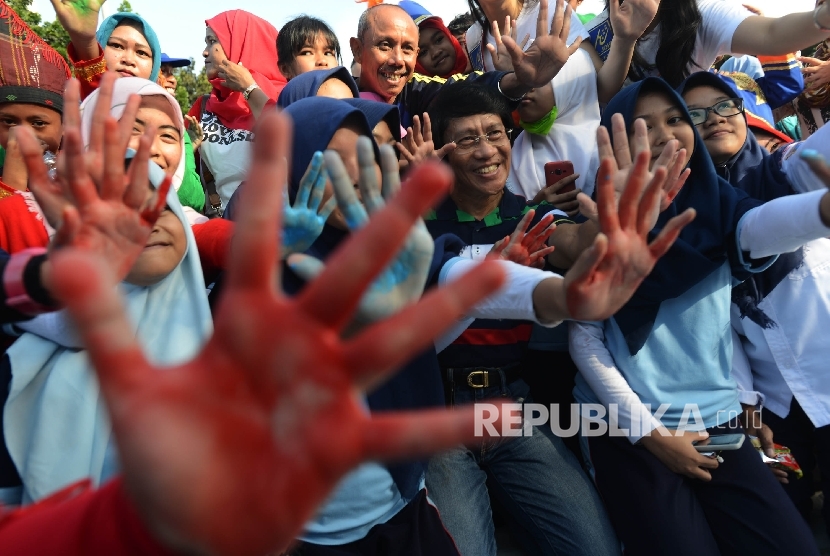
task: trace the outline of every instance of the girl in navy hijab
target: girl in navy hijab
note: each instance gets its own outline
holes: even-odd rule
[[[647,134],[648,147],[655,158],[669,141],[676,140],[685,151],[691,174],[683,189],[658,219],[653,234],[672,216],[692,207],[698,214],[694,222],[683,230],[668,254],[660,261],[632,299],[616,316],[602,323],[571,323],[571,353],[580,370],[574,395],[579,403],[601,403],[611,416],[612,432],[583,438],[583,447],[614,526],[628,554],[679,554],[762,553],[776,550],[796,554],[818,554],[812,535],[749,442],[716,458],[696,452],[694,444],[717,434],[735,434],[738,440],[745,438],[737,417],[741,411],[736,383],[730,375],[732,356],[730,328],[730,297],[733,280],[741,280],[771,264],[775,254],[797,248],[805,237],[817,238],[830,233],[830,215],[818,211],[824,192],[790,196],[762,205],[718,176],[680,96],[660,79],[648,78],[623,90],[608,105],[601,123],[612,133],[612,118],[624,120],[625,131],[637,147],[637,138]],[[805,215],[799,222],[779,225],[780,213]],[[645,127],[634,125],[637,118],[645,119]]]
[[[830,493],[830,452],[823,448],[830,445],[830,384],[826,379],[826,365],[830,351],[824,332],[830,324],[830,239],[823,238],[809,242],[803,247],[782,255],[764,273],[756,274],[732,290],[732,325],[736,338],[733,372],[741,391],[741,403],[754,429],[750,433],[761,438],[768,450],[772,450],[772,439],[788,447],[807,474],[817,463],[821,471],[824,493]],[[712,110],[698,126],[706,141],[725,161],[717,167],[719,172],[736,187],[763,201],[795,193],[824,188],[819,180],[798,170],[805,160],[792,154],[810,147],[828,149],[830,144],[824,127],[806,141],[790,145],[772,154],[761,147],[747,123],[745,112],[725,116]],[[718,106],[732,99],[747,99],[731,77],[701,71],[687,79],[680,89],[690,109],[700,110]],[[812,513],[812,486],[809,481],[793,480],[783,486],[805,518]],[[824,510],[825,523],[830,531],[830,504]],[[764,400],[763,425],[756,408]],[[772,428],[769,435],[762,425]]]
[[[342,99],[359,97],[359,92],[354,79],[346,68],[340,66],[333,68],[306,72],[295,77],[287,84],[278,97],[277,104],[280,108],[285,108],[297,101],[305,98],[319,96]]]
[[[454,543],[444,529],[437,512],[427,501],[423,485],[425,461],[397,465],[364,464],[345,477],[334,494],[301,536],[303,554],[323,554],[347,544],[359,548],[359,553],[380,553],[383,549],[396,554],[457,554]],[[289,195],[296,194],[306,169],[319,152],[328,149],[336,150],[353,180],[357,182],[357,160],[356,135],[372,137],[371,128],[363,112],[348,103],[330,98],[311,97],[293,103],[284,110],[294,120],[292,165],[289,180]],[[434,348],[429,350],[411,362],[397,375],[366,397],[369,411],[399,410],[418,407],[444,406],[443,388]],[[330,216],[319,237],[305,253],[325,261],[350,231],[339,208]],[[289,295],[299,291],[305,282],[287,266],[283,273],[283,288]],[[328,185],[323,201],[333,193]],[[297,77],[290,84],[310,73],[325,73],[317,70]],[[432,266],[439,269],[441,261],[435,261]]]

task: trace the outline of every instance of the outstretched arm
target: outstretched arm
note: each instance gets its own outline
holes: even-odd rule
[[[473,439],[473,411],[435,411],[367,416],[362,403],[363,391],[429,345],[434,334],[453,323],[472,306],[501,285],[503,277],[495,264],[484,262],[475,275],[428,294],[422,301],[346,340],[340,338],[369,283],[391,260],[421,214],[446,194],[452,179],[448,170],[430,162],[414,172],[410,183],[327,260],[328,267],[295,298],[288,299],[277,290],[281,240],[261,230],[279,228],[281,189],[288,171],[290,122],[275,112],[261,121],[248,180],[249,194],[241,198],[246,218],[236,226],[226,287],[215,318],[216,333],[194,361],[161,372],[148,362],[136,341],[111,277],[97,258],[69,250],[55,256],[56,291],[75,319],[96,370],[116,437],[128,496],[153,534],[171,548],[220,554],[264,554],[284,549],[348,470],[367,459],[384,461],[420,457]]]
[[[68,34],[78,60],[85,61],[94,59],[100,56],[99,45],[96,38],[99,12],[106,0],[51,0],[54,9],[58,20]]]
[[[789,14],[778,18],[751,16],[740,23],[732,38],[732,51],[756,55],[780,55],[794,52],[823,41],[830,36],[830,5],[823,1],[813,11]]]

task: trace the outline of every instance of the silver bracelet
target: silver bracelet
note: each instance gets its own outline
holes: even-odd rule
[[[827,3],[823,2],[814,8],[813,15],[813,21],[816,28],[822,31],[830,32],[830,27],[823,26],[818,20],[818,13],[821,8]]]
[[[527,92],[522,95],[521,97],[517,98],[513,98],[505,94],[501,88],[501,78],[497,83],[497,88],[500,94],[502,94],[504,97],[513,102],[518,102],[525,98]],[[502,80],[507,75],[511,72],[509,72],[502,76]]]

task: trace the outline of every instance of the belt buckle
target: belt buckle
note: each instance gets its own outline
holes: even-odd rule
[[[478,370],[469,373],[467,377],[467,384],[472,388],[476,388],[476,389],[489,387],[489,371],[483,370]],[[475,376],[479,376],[483,377],[482,383],[475,383],[473,380]]]

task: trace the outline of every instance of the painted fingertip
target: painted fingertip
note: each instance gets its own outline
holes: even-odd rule
[[[823,155],[816,150],[812,149],[804,149],[800,151],[799,155],[802,159],[813,160],[824,160]]]

